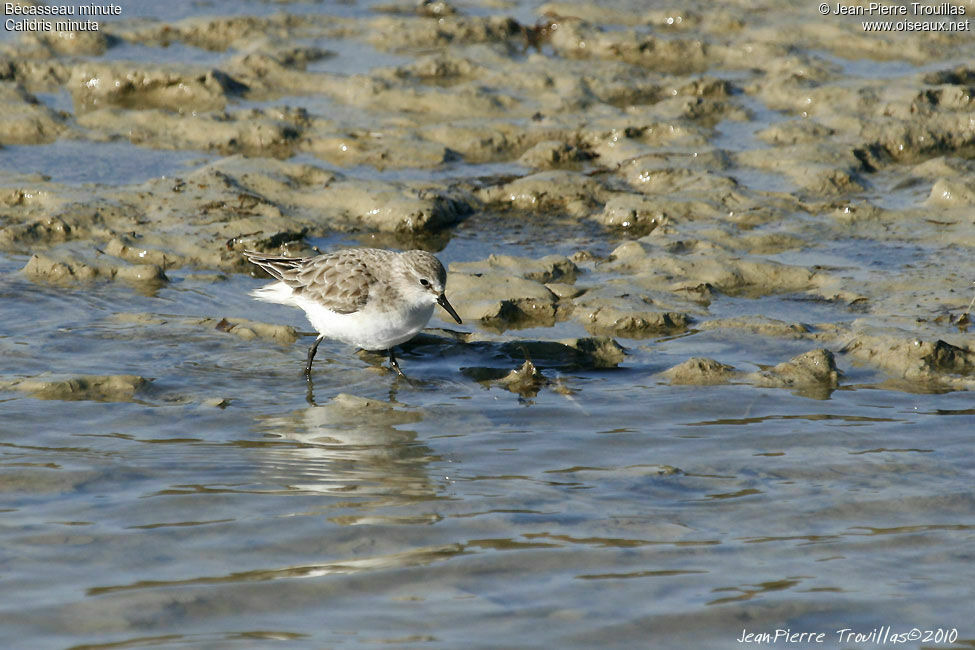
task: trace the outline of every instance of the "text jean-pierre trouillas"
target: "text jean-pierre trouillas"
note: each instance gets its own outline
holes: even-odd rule
[[[957,628],[935,628],[922,630],[915,627],[903,632],[894,632],[891,627],[885,625],[863,632],[848,628],[837,629],[830,634],[830,640],[835,639],[841,643],[871,643],[877,645],[895,645],[918,641],[937,644],[954,643],[958,636]],[[794,632],[790,629],[777,629],[773,632],[750,632],[745,627],[735,641],[739,643],[762,644],[793,644],[826,643],[828,632]]]

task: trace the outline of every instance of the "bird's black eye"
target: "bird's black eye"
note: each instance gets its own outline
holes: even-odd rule
[[[421,278],[419,282],[424,287],[428,287],[430,286],[430,282],[426,279],[425,278]]]

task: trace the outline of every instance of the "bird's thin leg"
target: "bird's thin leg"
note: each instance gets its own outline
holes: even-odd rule
[[[324,337],[318,337],[315,341],[313,345],[309,348],[305,370],[306,377],[310,378],[312,365],[313,360],[316,353],[319,345],[323,338]]]
[[[403,378],[407,378],[401,369],[395,357],[393,352],[393,348],[389,348],[388,351],[389,361],[392,368]]]

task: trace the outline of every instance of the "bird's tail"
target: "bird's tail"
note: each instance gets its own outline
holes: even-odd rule
[[[279,281],[261,287],[253,290],[248,294],[256,299],[265,302],[295,306],[293,301],[294,295],[292,288],[284,283]]]

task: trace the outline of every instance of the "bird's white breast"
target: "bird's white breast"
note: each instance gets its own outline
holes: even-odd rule
[[[433,302],[409,302],[405,300],[390,304],[381,305],[376,301],[370,301],[361,310],[348,314],[337,313],[325,307],[317,301],[295,294],[291,288],[282,282],[276,282],[252,291],[251,295],[259,300],[297,307],[303,310],[313,328],[325,337],[338,340],[368,350],[384,350],[409,340],[425,327],[432,316],[435,306]]]
[[[393,308],[379,309],[371,303],[361,310],[350,314],[342,314],[334,312],[311,300],[295,297],[295,304],[304,310],[311,325],[322,335],[368,350],[384,350],[409,340],[425,327],[433,314],[434,304],[397,305]]]

